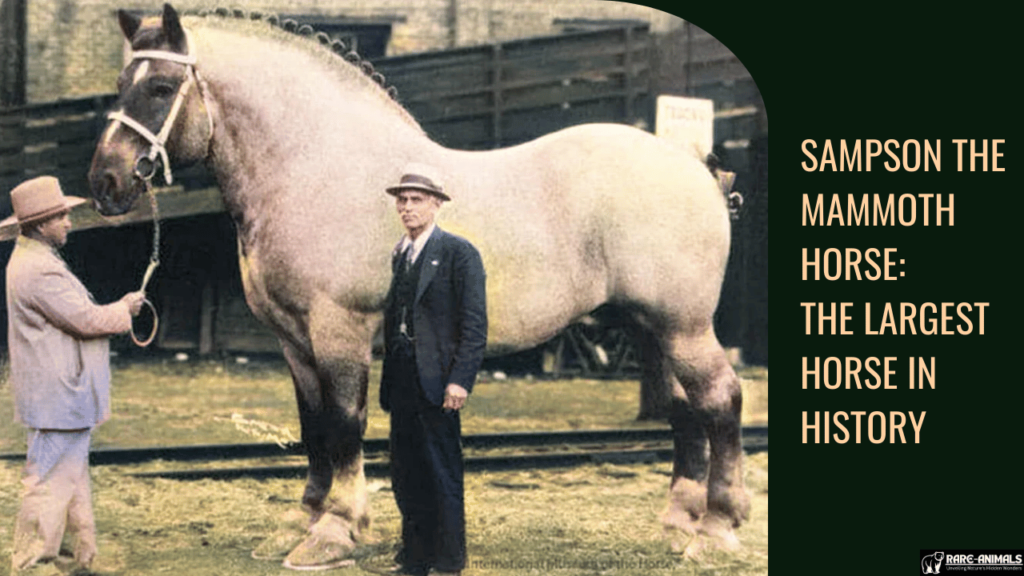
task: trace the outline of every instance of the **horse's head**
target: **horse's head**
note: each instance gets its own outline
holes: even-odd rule
[[[202,160],[207,156],[213,131],[212,117],[202,84],[195,69],[195,49],[181,24],[177,12],[165,3],[162,18],[145,20],[123,11],[118,12],[120,26],[131,45],[132,57],[117,80],[119,98],[108,118],[109,123],[97,147],[89,173],[91,191],[96,208],[101,214],[114,215],[127,212],[161,165],[166,183],[171,183],[170,165],[180,166]]]

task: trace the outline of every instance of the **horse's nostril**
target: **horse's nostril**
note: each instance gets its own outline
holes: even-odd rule
[[[106,170],[102,175],[97,187],[94,191],[96,199],[102,201],[109,201],[112,197],[113,193],[117,188],[117,179],[112,172]]]

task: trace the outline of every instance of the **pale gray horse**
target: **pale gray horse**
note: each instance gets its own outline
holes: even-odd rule
[[[446,174],[446,191],[455,199],[443,210],[441,226],[470,239],[480,250],[488,275],[489,349],[507,351],[536,346],[605,302],[622,306],[644,331],[649,369],[672,394],[675,462],[665,523],[684,542],[736,546],[735,528],[746,518],[750,504],[742,484],[740,430],[741,389],[711,326],[729,253],[730,220],[724,195],[700,159],[637,129],[616,125],[586,125],[563,130],[524,145],[488,152],[451,151],[430,140],[411,116],[374,79],[321,44],[275,27],[273,21],[211,16],[181,19],[167,4],[162,17],[143,22],[121,11],[121,25],[136,55],[117,80],[121,99],[94,156],[90,177],[95,206],[109,216],[127,211],[145,189],[140,176],[153,171],[151,158],[163,156],[157,143],[164,124],[170,163],[176,166],[205,160],[215,174],[237,231],[240,266],[247,301],[255,315],[278,333],[293,376],[310,467],[303,502],[306,513],[298,539],[279,534],[265,541],[261,555],[274,556],[273,547],[292,548],[286,563],[297,568],[335,563],[350,555],[369,525],[361,447],[365,421],[371,338],[381,321],[393,249],[402,232],[391,197],[383,192],[409,161],[431,164]],[[143,137],[132,119],[153,135]]]

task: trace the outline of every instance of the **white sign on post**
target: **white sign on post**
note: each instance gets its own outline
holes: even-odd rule
[[[714,106],[713,101],[709,99],[660,95],[657,99],[656,124],[656,135],[685,148],[695,149],[702,160],[713,150]]]

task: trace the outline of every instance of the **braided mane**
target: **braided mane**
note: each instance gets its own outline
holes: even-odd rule
[[[311,25],[300,25],[293,19],[281,20],[277,14],[220,7],[212,10],[187,11],[183,15],[197,16],[201,18],[218,17],[224,19],[233,19],[237,21],[258,23],[262,22],[306,40],[309,48],[319,45],[327,49],[336,57],[335,61],[339,61],[362,72],[380,94],[387,97],[409,122],[420,128],[418,123],[398,101],[398,92],[396,87],[387,85],[384,75],[374,69],[372,63],[365,59],[353,49],[349,49],[342,40],[332,40],[326,33],[315,31]],[[315,40],[316,44],[311,43]]]

